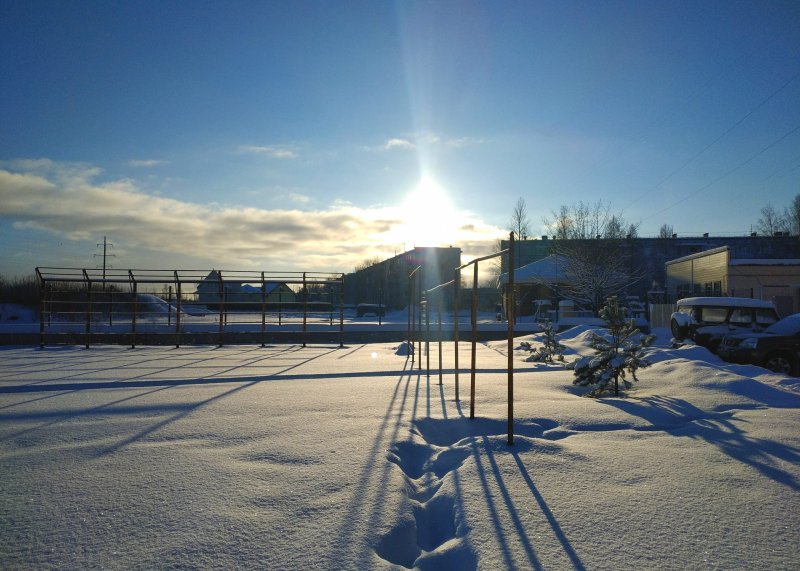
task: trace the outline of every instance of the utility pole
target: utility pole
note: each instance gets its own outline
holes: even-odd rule
[[[103,244],[102,242],[103,250],[103,254],[94,254],[94,257],[102,256],[103,260],[102,266],[103,274],[102,273],[103,281],[103,289],[105,292],[106,286],[106,281],[105,283],[107,264],[107,257],[115,257],[115,254],[108,254],[107,251],[108,246],[111,246],[113,248],[114,245],[107,242],[107,239],[104,235]],[[96,247],[98,247],[102,244],[98,243]]]

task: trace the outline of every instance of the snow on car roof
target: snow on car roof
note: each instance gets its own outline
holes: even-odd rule
[[[677,302],[678,306],[714,306],[735,307],[758,308],[773,308],[772,302],[748,298],[730,297],[692,297],[682,299]]]

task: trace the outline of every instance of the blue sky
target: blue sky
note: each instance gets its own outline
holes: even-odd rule
[[[782,210],[800,190],[800,5],[796,2],[288,2],[53,2],[4,0],[0,26],[0,218],[0,275],[25,275],[38,265],[93,267],[104,235],[114,244],[115,267],[351,271],[358,262],[425,245],[460,245],[466,258],[488,253],[506,230],[516,199],[526,199],[533,235],[547,233],[542,220],[562,205],[602,200],[650,236],[667,222],[680,234],[748,234],[767,202]]]

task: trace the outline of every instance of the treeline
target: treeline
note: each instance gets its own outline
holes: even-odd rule
[[[19,305],[34,308],[38,306],[40,298],[40,291],[38,282],[36,276],[20,277],[9,280],[0,275],[0,303],[5,303]]]

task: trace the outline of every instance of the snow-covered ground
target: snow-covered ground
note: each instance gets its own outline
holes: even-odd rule
[[[668,348],[663,330],[659,345],[651,351],[652,366],[639,372],[640,381],[627,398],[586,399],[563,366],[525,362],[526,352],[515,351],[515,445],[506,444],[506,343],[477,345],[476,418],[469,420],[469,344],[461,343],[460,403],[456,401],[452,343],[443,347],[444,375],[413,367],[403,345],[191,347],[8,348],[0,349],[0,567],[4,569],[382,569],[397,568],[444,569],[797,569],[800,530],[800,393],[796,380],[777,376],[755,367],[726,364],[701,347]],[[562,333],[568,361],[588,352],[586,327]],[[438,365],[438,346],[431,345],[431,365]]]

